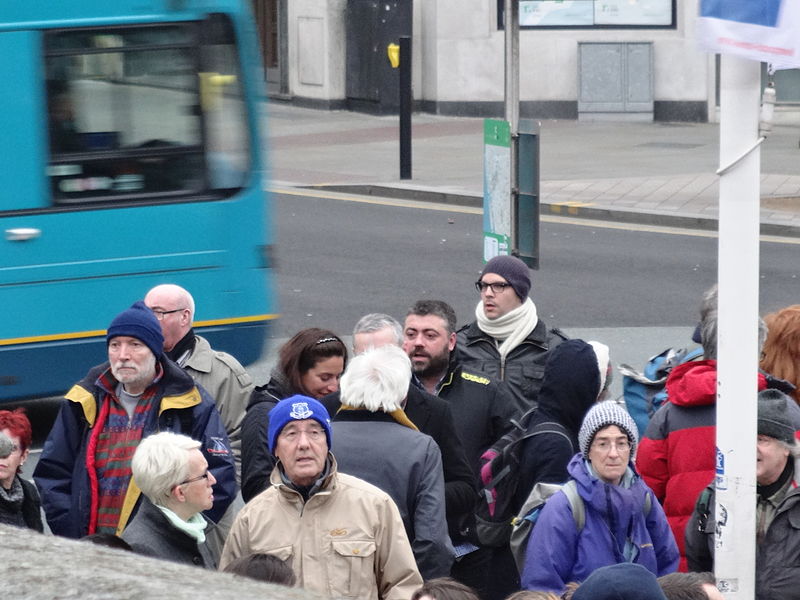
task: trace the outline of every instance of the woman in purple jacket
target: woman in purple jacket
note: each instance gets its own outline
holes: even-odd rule
[[[584,523],[580,530],[566,495],[561,491],[553,495],[545,505],[528,541],[525,563],[521,578],[523,589],[561,592],[569,581],[584,581],[596,568],[626,562],[641,564],[657,576],[676,571],[679,553],[664,512],[651,491],[635,471],[633,462],[638,436],[636,425],[628,413],[613,400],[596,404],[585,416],[579,434],[580,453],[573,457],[568,467],[570,476],[575,482],[584,510]]]

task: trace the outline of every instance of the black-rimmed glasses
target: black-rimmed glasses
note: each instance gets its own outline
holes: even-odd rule
[[[187,310],[183,308],[171,310],[165,311],[163,310],[151,309],[154,314],[159,321],[163,320],[166,315]]]
[[[487,283],[482,281],[476,281],[475,286],[478,292],[481,293],[487,288],[490,288],[494,294],[499,294],[509,287],[511,287],[511,284],[504,282]]]

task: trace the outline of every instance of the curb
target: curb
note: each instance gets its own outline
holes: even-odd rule
[[[611,208],[576,206],[566,203],[553,203],[541,202],[541,214],[593,220],[601,220],[648,225],[694,229],[706,231],[718,231],[718,218],[699,215],[677,215],[669,213],[649,212]],[[478,196],[420,188],[372,184],[323,184],[319,185],[300,186],[304,188],[389,198],[430,202],[475,208],[482,208],[484,199]],[[761,223],[760,234],[783,237],[800,237],[800,227],[773,223]]]

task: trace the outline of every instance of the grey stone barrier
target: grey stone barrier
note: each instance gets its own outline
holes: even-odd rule
[[[303,590],[278,586],[228,574],[150,558],[98,545],[38,533],[31,530],[0,525],[0,579],[4,598],[46,600],[143,600],[158,599],[183,600],[318,600],[322,597]]]

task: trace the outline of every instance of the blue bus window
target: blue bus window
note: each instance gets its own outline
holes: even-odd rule
[[[249,168],[250,143],[237,47],[229,18],[215,14],[204,21],[156,26],[115,27],[94,30],[52,31],[45,34],[45,55],[47,78],[48,127],[51,157],[48,171],[54,203],[59,204],[172,197],[180,199],[217,190],[242,188]]]

